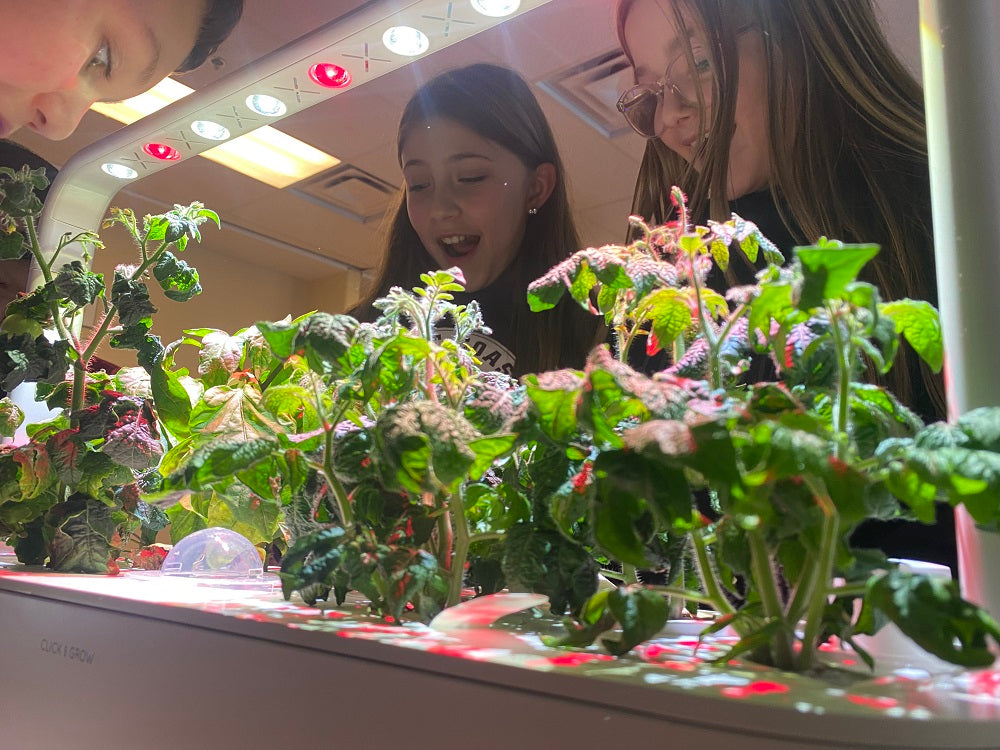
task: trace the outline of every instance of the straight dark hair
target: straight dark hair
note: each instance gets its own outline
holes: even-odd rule
[[[195,44],[185,60],[181,63],[176,72],[185,72],[193,70],[204,63],[230,35],[242,16],[244,0],[208,0],[206,8]]]
[[[516,375],[565,367],[582,367],[587,354],[601,336],[602,323],[568,298],[552,310],[532,314],[526,300],[527,285],[581,247],[569,208],[563,167],[551,129],[537,101],[526,82],[515,72],[496,65],[481,63],[445,72],[422,86],[407,103],[398,127],[397,153],[400,157],[408,133],[435,118],[445,119],[458,124],[512,152],[529,170],[548,162],[556,167],[556,184],[549,198],[527,222],[524,238],[512,264],[500,277],[509,287]],[[392,286],[417,287],[420,274],[438,267],[419,239],[407,215],[405,189],[401,189],[387,217],[381,266],[369,294],[351,313],[368,321],[376,316],[372,301],[386,294]]]

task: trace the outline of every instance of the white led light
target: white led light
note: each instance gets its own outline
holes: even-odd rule
[[[277,98],[269,95],[261,94],[257,94],[247,97],[246,102],[247,107],[253,111],[264,116],[277,117],[287,113],[287,107],[284,102]]]
[[[472,6],[475,11],[483,15],[491,17],[504,17],[512,14],[516,12],[520,5],[520,0],[470,0]]]
[[[198,135],[207,139],[220,141],[230,139],[230,132],[227,128],[220,124],[212,121],[204,120],[197,120],[191,123],[191,130]]]
[[[110,162],[102,164],[101,169],[107,174],[120,179],[134,179],[138,177],[137,171],[125,165]]]
[[[427,51],[429,47],[429,39],[424,33],[417,29],[406,26],[395,26],[386,30],[382,37],[383,43],[390,52],[404,56],[417,56]]]

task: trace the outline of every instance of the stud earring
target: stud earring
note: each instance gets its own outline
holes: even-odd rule
[[[538,214],[538,210],[536,207],[533,207],[528,209],[528,214],[533,216]]]

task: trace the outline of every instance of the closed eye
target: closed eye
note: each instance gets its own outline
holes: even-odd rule
[[[476,183],[484,181],[488,177],[485,175],[480,175],[478,176],[462,177],[458,178],[458,182],[463,183]]]

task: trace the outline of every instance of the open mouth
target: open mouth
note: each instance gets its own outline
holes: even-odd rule
[[[438,242],[440,246],[449,257],[456,258],[461,258],[473,252],[478,246],[480,239],[478,235],[457,234],[440,237]]]

